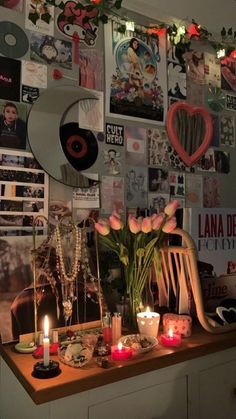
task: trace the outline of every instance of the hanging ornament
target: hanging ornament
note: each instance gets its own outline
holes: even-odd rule
[[[225,107],[225,99],[226,99],[225,95],[221,89],[217,86],[208,85],[210,86],[208,88],[206,102],[210,109],[217,113],[222,111]]]

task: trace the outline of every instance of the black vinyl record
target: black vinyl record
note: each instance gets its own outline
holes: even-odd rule
[[[78,123],[68,123],[60,126],[60,140],[63,152],[66,158],[73,167],[78,171],[82,171],[87,169],[91,167],[95,162],[97,158],[98,154],[98,148],[97,141],[95,137],[91,131],[79,128]]]

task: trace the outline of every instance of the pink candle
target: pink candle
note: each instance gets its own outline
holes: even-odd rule
[[[121,361],[130,359],[132,356],[133,352],[131,348],[126,348],[121,344],[123,343],[119,342],[118,345],[112,346],[111,349],[111,357],[113,360],[117,360]]]
[[[162,334],[160,337],[160,343],[164,346],[169,347],[173,347],[180,346],[181,342],[181,335],[175,334],[173,332],[170,328],[167,334]]]

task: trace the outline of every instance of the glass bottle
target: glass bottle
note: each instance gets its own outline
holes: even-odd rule
[[[120,338],[122,334],[122,326],[121,317],[120,313],[116,312],[115,312],[112,318],[112,342],[113,344],[117,344],[117,343]]]
[[[111,344],[112,340],[112,335],[111,318],[111,314],[110,312],[106,312],[102,319],[102,325],[103,339],[105,344]]]

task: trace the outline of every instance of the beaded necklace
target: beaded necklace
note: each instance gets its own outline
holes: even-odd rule
[[[80,270],[81,252],[82,234],[80,229],[72,222],[72,232],[74,237],[74,241],[73,260],[70,266],[69,272],[66,272],[65,262],[66,258],[63,252],[62,237],[60,227],[60,223],[56,226],[55,233],[56,243],[57,265],[57,269],[61,284],[62,296],[62,303],[64,311],[64,316],[66,323],[72,320],[73,302],[77,299],[76,295],[77,277]]]

